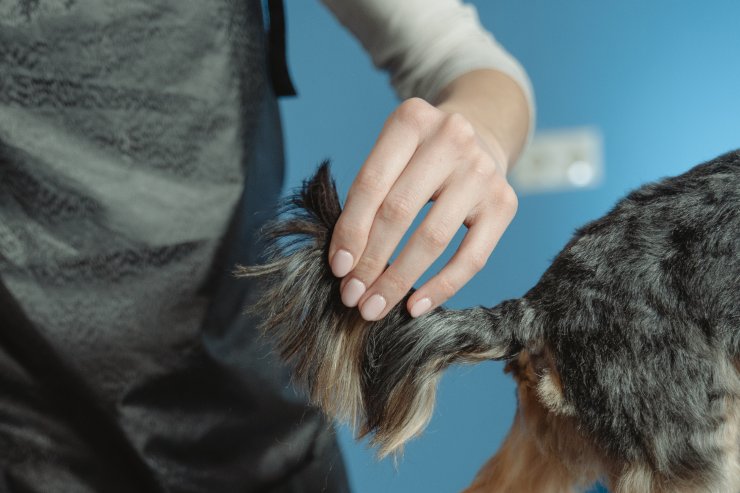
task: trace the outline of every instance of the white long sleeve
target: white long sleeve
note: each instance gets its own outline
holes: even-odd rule
[[[375,66],[388,71],[391,76],[391,83],[401,99],[417,96],[432,102],[442,89],[460,75],[475,69],[494,69],[505,73],[518,83],[525,95],[530,109],[530,138],[534,124],[534,101],[531,83],[522,66],[481,26],[475,7],[457,0],[322,0],[344,26],[355,35],[371,57]]]

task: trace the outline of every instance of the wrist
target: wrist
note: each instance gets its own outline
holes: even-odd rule
[[[512,160],[512,151],[502,144],[500,137],[482,121],[476,117],[475,112],[466,107],[457,104],[453,101],[448,100],[436,106],[438,109],[448,114],[457,113],[463,115],[474,127],[480,144],[482,149],[487,152],[502,169],[507,174]]]
[[[442,111],[461,114],[469,120],[492,156],[500,163],[506,172],[510,170],[518,157],[525,143],[529,122],[529,107],[524,93],[517,83],[506,74],[493,70],[486,69],[469,72],[455,79],[442,90],[435,101],[435,105]]]

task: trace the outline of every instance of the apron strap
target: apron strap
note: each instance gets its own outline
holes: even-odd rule
[[[297,93],[291,80],[287,66],[284,5],[282,0],[268,0],[267,4],[269,13],[268,42],[268,57],[270,69],[270,75],[276,96],[295,96]]]

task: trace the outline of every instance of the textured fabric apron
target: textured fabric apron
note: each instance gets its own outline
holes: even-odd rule
[[[258,262],[261,246],[254,235],[279,196],[284,166],[278,108],[271,81],[260,0],[13,0],[0,2],[0,492],[168,492],[346,491],[346,480],[331,428],[289,390],[285,374],[254,330],[255,321],[241,314],[255,290],[249,281],[232,279],[233,265]]]

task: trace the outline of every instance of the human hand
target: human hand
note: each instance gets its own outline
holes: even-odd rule
[[[483,267],[517,210],[517,197],[506,179],[508,156],[494,139],[483,140],[473,121],[443,104],[436,107],[416,97],[402,103],[389,117],[374,147],[350,188],[344,208],[335,226],[329,249],[329,260],[334,275],[341,278],[341,299],[346,306],[359,306],[364,320],[378,320],[385,316],[408,292],[418,279],[443,252],[462,223],[468,228],[463,241],[447,265],[409,297],[407,308],[412,316],[416,317],[447,301]],[[385,269],[389,259],[418,213],[429,200],[434,201],[432,208],[393,263]]]

